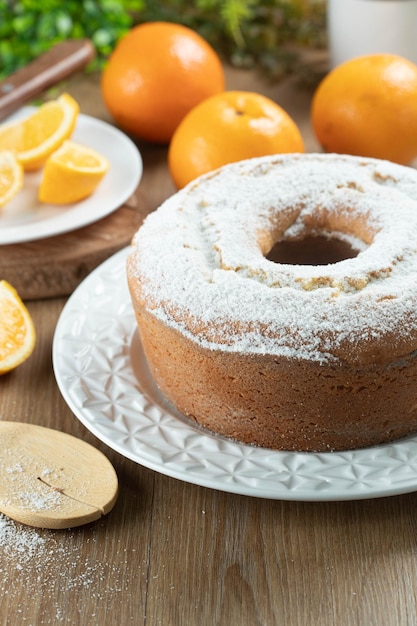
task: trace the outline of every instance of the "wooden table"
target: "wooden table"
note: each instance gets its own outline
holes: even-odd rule
[[[36,530],[0,520],[0,626],[59,624],[197,626],[352,626],[404,626],[417,624],[417,494],[359,501],[312,503],[258,499],[216,491],[172,479],[131,462],[102,444],[76,419],[60,395],[52,369],[51,349],[55,326],[66,301],[65,297],[27,302],[37,329],[37,346],[30,360],[0,380],[0,418],[28,422],[59,429],[85,439],[103,451],[115,466],[120,482],[120,494],[114,510],[100,521],[69,531]],[[300,125],[309,152],[317,149],[309,121],[311,90],[301,87],[295,75],[275,85],[249,71],[227,70],[228,87],[261,91],[279,101]],[[141,190],[151,211],[174,190],[166,167],[166,148],[138,143],[145,164]],[[80,101],[82,112],[110,121],[100,97],[98,76],[75,75],[64,87]]]

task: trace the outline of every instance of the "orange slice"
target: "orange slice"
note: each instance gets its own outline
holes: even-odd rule
[[[0,284],[0,374],[3,374],[15,368],[28,358],[34,349],[36,338],[35,331],[32,319],[28,311],[17,292],[7,281],[1,279]]]
[[[14,197],[23,186],[23,169],[13,153],[9,151],[0,151],[0,208],[2,207]]]
[[[109,163],[106,158],[91,148],[66,140],[61,147],[49,157],[45,165],[38,193],[39,201],[54,204],[67,204],[77,202],[87,197],[93,193],[109,168]]]
[[[55,151],[62,143],[66,139],[70,137],[74,129],[79,111],[79,104],[68,94],[63,94],[58,99],[43,104],[33,113],[23,120],[7,123],[0,127],[0,150],[8,150],[14,152],[25,170],[35,170],[41,168],[47,157]]]

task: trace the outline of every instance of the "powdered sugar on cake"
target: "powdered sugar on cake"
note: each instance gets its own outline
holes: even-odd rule
[[[196,181],[169,199],[148,218],[135,236],[128,263],[131,271],[139,277],[136,296],[160,319],[205,346],[243,352],[266,353],[321,361],[358,360],[369,362],[378,357],[367,352],[368,339],[384,337],[394,359],[404,354],[413,333],[417,336],[417,172],[413,169],[375,160],[333,155],[289,155],[256,159],[225,167]],[[308,234],[323,234],[349,240],[360,250],[357,257],[322,266],[278,264],[265,257],[276,241],[302,238]]]

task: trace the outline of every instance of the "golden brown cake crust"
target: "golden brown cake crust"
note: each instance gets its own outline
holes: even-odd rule
[[[303,451],[325,451],[366,447],[409,435],[417,429],[417,355],[412,355],[390,366],[374,365],[357,368],[344,364],[327,364],[282,358],[278,359],[271,355],[260,356],[218,351],[208,351],[138,307],[137,317],[142,343],[152,375],[164,395],[173,402],[178,410],[212,431],[243,442],[269,448]]]
[[[258,159],[229,166],[186,187],[150,216],[134,238],[127,266],[128,281],[143,346],[153,376],[160,389],[179,410],[211,430],[249,444],[288,450],[336,450],[369,446],[402,437],[417,431],[417,171],[384,162],[331,155],[307,155]],[[265,259],[270,249],[281,237],[289,240],[324,231],[347,237],[363,248],[354,258],[322,267],[278,264]]]

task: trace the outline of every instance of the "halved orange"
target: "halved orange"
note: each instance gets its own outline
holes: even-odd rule
[[[67,204],[77,202],[87,197],[93,193],[109,169],[110,164],[104,156],[93,149],[68,140],[47,159],[43,172],[38,194],[39,200],[46,203],[55,204]]]
[[[79,106],[75,99],[68,94],[64,94],[55,100],[44,103],[32,114],[21,120],[4,124],[0,128],[0,150],[8,150],[14,152],[25,170],[35,170],[42,167],[47,157],[55,151],[61,145],[63,141],[71,136],[75,126],[79,111]]]
[[[15,289],[6,280],[0,280],[0,375],[8,372],[18,366],[29,357],[34,348],[36,340],[36,335],[34,325],[31,317],[26,307]]]
[[[9,151],[0,151],[0,209],[8,202],[19,192],[23,185],[23,168],[17,160],[13,152]]]

